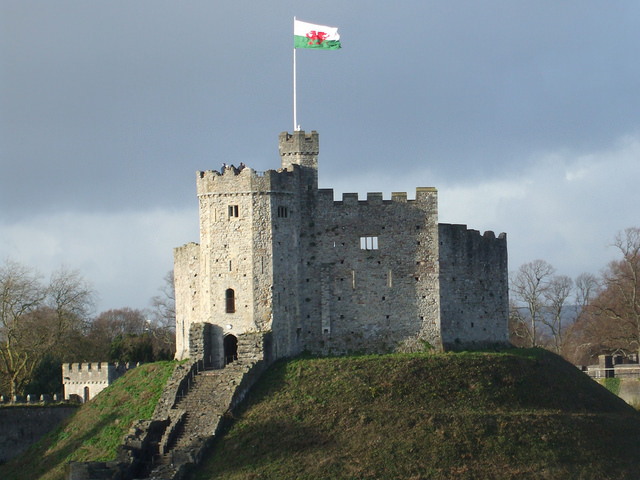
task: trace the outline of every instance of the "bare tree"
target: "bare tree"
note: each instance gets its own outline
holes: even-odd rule
[[[160,288],[160,294],[152,297],[151,302],[152,317],[155,323],[160,326],[174,328],[176,315],[175,310],[175,297],[174,274],[173,269],[167,273],[163,279],[163,284]]]
[[[523,332],[528,332],[529,338],[528,344],[533,347],[537,346],[538,342],[538,337],[537,324],[541,322],[541,318],[543,313],[544,299],[544,295],[549,285],[550,278],[555,272],[555,268],[544,260],[538,259],[521,266],[512,278],[511,287],[517,307],[524,307],[527,312],[528,320],[530,323],[530,329],[522,329]]]
[[[513,345],[520,348],[529,347],[531,340],[531,332],[528,321],[523,314],[522,308],[516,305],[512,297],[509,300],[509,328],[510,340]]]
[[[615,238],[613,245],[623,257],[619,260],[612,261],[603,275],[603,290],[593,303],[596,310],[596,315],[602,321],[610,324],[607,334],[607,338],[610,348],[616,348],[627,352],[640,351],[640,228],[632,227],[618,233]]]
[[[148,323],[145,314],[142,310],[125,307],[117,309],[111,309],[100,313],[92,322],[89,333],[94,333],[108,342],[112,340],[118,335],[139,335],[145,333],[148,327]]]
[[[7,376],[11,395],[16,395],[28,378],[36,363],[33,350],[25,346],[26,340],[32,332],[25,328],[25,319],[41,305],[46,296],[46,290],[40,282],[40,278],[34,271],[15,262],[8,260],[0,267],[0,338],[2,342],[0,349],[0,367],[3,373]]]
[[[594,318],[593,313],[592,303],[599,293],[600,285],[597,277],[589,273],[582,273],[575,279],[574,286],[575,294],[572,315],[569,316],[570,322],[565,333],[563,355],[568,361],[578,365],[585,365],[590,363],[592,356],[599,354],[600,342],[603,331],[597,331],[592,324]]]
[[[571,295],[573,291],[573,283],[572,279],[565,275],[558,275],[550,278],[543,292],[544,302],[543,311],[540,317],[541,322],[548,328],[553,346],[553,350],[558,354],[562,354],[565,341],[566,325],[563,325],[563,320],[566,315],[567,300]]]
[[[94,293],[90,285],[82,277],[78,271],[69,271],[64,267],[53,273],[48,287],[42,284],[41,277],[32,270],[15,262],[7,260],[0,270],[0,289],[2,293],[2,302],[0,324],[0,338],[2,342],[0,349],[0,370],[8,379],[12,396],[20,392],[25,385],[31,381],[33,372],[41,360],[47,354],[59,361],[68,360],[83,329],[93,304]]]
[[[174,271],[172,270],[165,275],[163,284],[160,290],[161,294],[154,296],[151,300],[151,318],[153,323],[153,327],[152,331],[156,341],[161,349],[167,350],[171,352],[175,352],[175,324],[176,320],[175,305],[175,296]]]
[[[48,288],[45,304],[50,310],[52,318],[49,330],[51,347],[62,346],[65,350],[69,345],[71,332],[84,333],[91,314],[95,305],[95,292],[90,284],[83,278],[78,270],[70,270],[62,267],[52,274]]]
[[[600,287],[600,283],[595,275],[585,272],[576,277],[575,284],[576,291],[575,304],[578,308],[579,315],[581,315],[589,306],[594,298],[598,295]]]

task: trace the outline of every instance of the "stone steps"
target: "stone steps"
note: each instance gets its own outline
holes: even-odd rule
[[[143,474],[145,479],[160,480],[185,480],[192,466],[201,462],[227,413],[237,406],[270,363],[265,357],[265,351],[270,351],[270,334],[252,333],[238,336],[238,360],[221,369],[202,371],[203,360],[178,364],[166,384],[150,420],[139,420],[134,423],[120,445],[117,459],[112,462],[73,462],[69,464],[68,480],[98,480],[104,476],[109,478],[130,479]]]
[[[239,362],[235,362],[220,370],[209,370],[200,372],[195,375],[188,391],[172,409],[177,412],[181,411],[187,412],[183,417],[182,423],[177,429],[174,437],[169,443],[166,448],[167,453],[155,456],[153,469],[149,477],[151,479],[173,479],[178,471],[176,466],[184,463],[186,459],[196,458],[200,454],[203,447],[216,433],[222,418],[231,407],[234,395],[245,374],[251,370],[253,365]]]
[[[183,419],[184,418],[183,422],[177,431],[173,439],[167,444],[166,451],[168,452],[173,449],[177,444],[180,438],[184,437],[185,425],[189,416],[189,412],[185,412]],[[170,457],[168,453],[163,453],[165,454],[161,454],[162,458],[166,458]]]
[[[229,408],[230,404],[240,373],[237,369],[228,368],[223,370],[215,371],[197,375],[188,394],[175,407],[189,412],[184,424],[182,432],[176,437],[175,448],[189,447],[201,442],[203,437],[215,435],[220,419]]]

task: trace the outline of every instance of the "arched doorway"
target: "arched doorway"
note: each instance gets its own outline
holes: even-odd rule
[[[230,334],[224,337],[224,351],[225,365],[231,363],[238,358],[237,355],[237,339],[234,335]]]
[[[83,403],[87,403],[89,401],[90,397],[90,391],[88,386],[85,386],[83,391],[84,395]]]

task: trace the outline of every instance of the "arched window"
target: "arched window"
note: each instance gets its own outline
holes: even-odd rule
[[[235,311],[235,294],[233,289],[227,289],[225,294],[226,300],[226,313],[234,313]]]

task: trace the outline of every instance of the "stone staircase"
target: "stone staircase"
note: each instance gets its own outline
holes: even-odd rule
[[[189,469],[200,462],[231,411],[237,406],[271,362],[264,353],[270,351],[270,334],[249,333],[238,336],[237,351],[237,360],[218,370],[203,370],[204,362],[196,356],[195,362],[178,364],[167,383],[150,420],[139,420],[133,424],[118,450],[117,459],[109,462],[71,462],[66,467],[65,480],[184,480]]]
[[[234,397],[245,376],[252,369],[253,365],[234,362],[223,369],[202,371],[194,376],[187,394],[179,400],[170,412],[172,423],[159,443],[158,453],[154,459],[151,473],[148,478],[158,480],[167,480],[181,477],[180,473],[183,466],[198,463],[213,437],[219,432],[224,417],[234,405]]]

